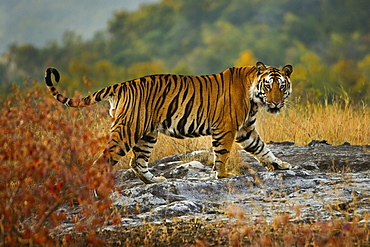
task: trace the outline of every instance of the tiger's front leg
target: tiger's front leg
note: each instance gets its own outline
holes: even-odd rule
[[[216,132],[212,134],[213,141],[212,142],[213,149],[215,156],[215,160],[213,168],[213,172],[212,176],[216,178],[222,178],[231,176],[232,175],[227,172],[226,165],[227,163],[230,155],[230,151],[235,137],[235,133],[233,133],[230,131],[216,131]]]
[[[131,161],[130,165],[136,176],[142,180],[145,184],[156,183],[165,182],[166,178],[162,176],[156,177],[149,171],[148,166],[148,162],[153,148],[157,141],[158,133],[151,133],[146,135],[140,139],[133,149],[134,157]]]
[[[282,161],[275,156],[269,149],[253,126],[248,127],[250,128],[242,128],[238,133],[236,138],[236,142],[240,144],[244,150],[250,153],[259,160],[262,166],[264,166],[267,170],[271,171],[276,170],[284,170],[291,169],[291,164]]]

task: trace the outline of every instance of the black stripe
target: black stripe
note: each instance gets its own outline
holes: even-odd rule
[[[219,140],[214,140],[213,142],[212,140],[212,145],[213,147],[217,147],[221,145],[221,142],[217,141]]]
[[[255,117],[252,121],[249,121],[247,125],[248,127],[253,125],[254,123],[255,125],[256,119]]]
[[[264,143],[263,141],[261,146],[259,146],[259,149],[258,147],[254,153],[256,155],[260,154],[261,153],[263,149],[265,144]]]
[[[230,153],[230,151],[226,149],[223,149],[219,150],[214,150],[215,153],[223,155],[224,154]]]
[[[140,155],[136,157],[136,160],[142,159],[146,162],[148,162],[149,158],[148,156],[144,155]],[[144,165],[143,169],[145,167]]]
[[[83,99],[85,105],[90,105],[91,99],[91,95],[88,96],[84,98]]]
[[[167,110],[166,118],[164,128],[169,128],[171,126],[172,120],[171,118],[178,108],[178,96],[176,95],[173,99],[169,105],[168,109]]]
[[[270,150],[266,151],[261,157],[263,157],[267,155],[268,153],[269,155]]]
[[[95,101],[101,101],[101,96],[104,92],[104,89],[100,90],[94,93],[93,96],[95,96]]]
[[[106,98],[106,97],[109,93],[112,87],[113,86],[109,86],[105,88],[105,91],[102,97],[102,99]]]
[[[259,146],[260,139],[258,138],[257,140],[253,140],[255,141],[250,144],[252,145],[248,145],[250,146],[244,149],[247,151],[253,153],[255,153]]]
[[[112,86],[113,90],[115,91],[116,90],[118,86],[122,86],[122,84],[116,84]]]
[[[187,131],[185,130],[185,126],[188,121],[188,118],[192,111],[194,100],[194,94],[193,94],[190,99],[186,105],[185,110],[183,117],[179,120],[177,128],[179,132],[183,135],[185,135]]]
[[[227,134],[231,133],[231,131],[226,131],[228,132],[222,132],[218,134],[213,134],[213,139],[218,140],[220,140],[224,138]],[[219,135],[220,135],[219,137],[215,137]]]
[[[144,150],[136,146],[133,148],[133,151],[137,152],[150,154],[151,152],[152,151]]]
[[[119,98],[123,93],[124,87],[126,87],[126,85],[125,84],[121,84],[121,85],[117,94]]]
[[[194,121],[192,121],[189,127],[187,132],[190,134],[191,133],[193,133],[194,129]]]
[[[154,144],[157,142],[157,139],[151,136],[147,135],[143,137],[142,140],[144,140],[146,142]]]
[[[249,139],[251,135],[251,134],[254,130],[254,129],[252,130],[246,133],[248,134],[244,135],[241,136],[236,139],[236,142],[240,143],[245,141]]]
[[[126,152],[120,147],[119,146],[119,151],[116,153],[121,156],[125,156]]]

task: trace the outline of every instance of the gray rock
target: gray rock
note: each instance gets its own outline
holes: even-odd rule
[[[122,208],[138,222],[144,219],[147,221],[170,220],[174,217],[188,217],[214,214],[220,217],[230,205],[238,205],[249,215],[253,217],[265,217],[268,221],[274,215],[281,212],[290,213],[293,219],[308,221],[318,219],[324,220],[333,217],[345,217],[362,216],[364,212],[369,210],[369,193],[367,188],[370,184],[370,155],[363,146],[356,146],[348,145],[334,146],[328,145],[326,141],[312,141],[313,145],[302,147],[295,146],[290,143],[272,143],[268,145],[277,156],[293,165],[293,170],[268,172],[252,157],[243,151],[239,151],[243,161],[246,165],[240,169],[241,175],[217,180],[210,177],[211,167],[198,161],[184,162],[184,155],[179,154],[157,161],[151,165],[153,173],[167,177],[168,183],[146,185],[134,176],[130,170],[116,172],[116,186],[122,190],[121,194],[116,193],[112,196],[115,206]],[[210,150],[203,150],[194,155],[187,153],[188,157],[194,157],[200,154],[207,154]],[[140,213],[132,213],[139,208]],[[301,211],[297,215],[297,207]]]
[[[370,146],[363,146],[343,145],[339,146],[323,145],[314,145],[302,147],[295,146],[290,143],[270,143],[270,148],[277,157],[292,164],[293,170],[268,172],[252,157],[244,151],[239,151],[243,165],[239,168],[240,175],[222,179],[210,178],[211,168],[205,157],[212,156],[208,149],[195,153],[179,154],[162,159],[150,164],[151,170],[154,174],[164,176],[168,179],[166,183],[146,185],[135,176],[131,170],[121,170],[115,172],[117,190],[111,196],[115,210],[122,212],[122,225],[116,227],[131,228],[152,222],[164,222],[194,217],[210,220],[227,220],[225,213],[230,206],[236,206],[242,209],[248,220],[254,220],[261,217],[270,222],[274,216],[280,213],[288,213],[293,221],[305,221],[328,220],[333,217],[344,218],[363,217],[370,209],[370,197],[369,193],[370,179]],[[200,160],[188,162],[189,157]],[[112,226],[108,226],[106,230],[112,230]],[[65,224],[70,228],[70,222]]]

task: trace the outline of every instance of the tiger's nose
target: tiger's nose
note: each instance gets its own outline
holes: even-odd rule
[[[272,103],[276,106],[277,106],[282,102],[276,101],[272,101]]]

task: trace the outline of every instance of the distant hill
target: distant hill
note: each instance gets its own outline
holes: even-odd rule
[[[134,11],[142,4],[154,2],[158,2],[160,0],[111,0],[107,1],[95,0],[81,0],[77,1],[73,0],[56,1],[44,0],[32,0],[28,1],[18,0],[14,0],[8,1],[0,1],[0,54],[4,53],[9,45],[13,43],[30,43],[38,47],[43,46],[49,40],[60,40],[62,33],[68,30],[78,33],[85,39],[91,38],[96,31],[103,30],[107,25],[107,21],[113,17],[113,12],[119,10],[125,9],[129,11]]]

